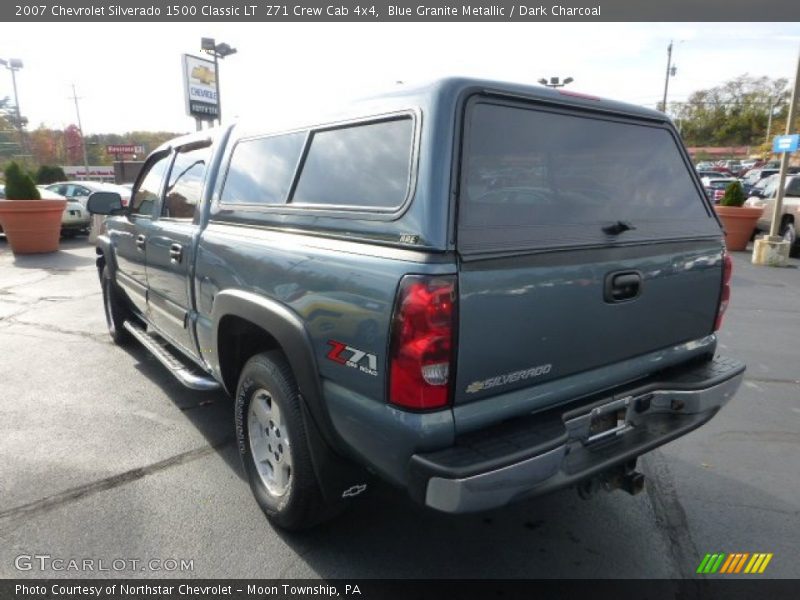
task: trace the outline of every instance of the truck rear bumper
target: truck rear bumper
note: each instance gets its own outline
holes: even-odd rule
[[[583,403],[519,418],[488,429],[460,436],[452,447],[434,452],[413,455],[409,468],[409,487],[412,497],[431,508],[450,513],[463,513],[495,508],[525,497],[537,495],[579,482],[631,460],[704,424],[733,396],[742,381],[745,365],[735,360],[718,357],[703,364],[673,369],[638,384]]]

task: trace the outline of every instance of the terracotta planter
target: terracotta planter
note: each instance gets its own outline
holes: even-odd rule
[[[729,251],[744,251],[755,229],[757,222],[763,211],[763,207],[734,207],[717,205],[715,208],[717,214],[722,222],[725,233],[725,242],[726,246]]]
[[[58,250],[62,218],[66,204],[66,200],[0,200],[0,222],[12,250],[16,254],[46,253]]]

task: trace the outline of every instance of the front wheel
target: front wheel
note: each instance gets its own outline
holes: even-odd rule
[[[128,330],[124,328],[124,322],[132,317],[132,313],[121,296],[114,283],[109,272],[108,265],[103,267],[101,275],[101,281],[104,309],[109,335],[115,343],[122,346],[126,345],[131,341],[132,337]]]
[[[305,430],[298,389],[291,370],[283,355],[278,350],[255,355],[245,365],[240,376],[235,403],[236,431],[238,446],[251,489],[258,503],[271,522],[284,529],[291,530],[305,529],[318,523],[326,517],[325,507],[314,471]]]

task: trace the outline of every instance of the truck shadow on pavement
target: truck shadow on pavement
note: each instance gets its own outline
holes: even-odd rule
[[[247,481],[239,460],[238,454],[224,451],[235,446],[233,405],[231,400],[224,391],[197,391],[186,388],[169,373],[147,349],[135,342],[124,349],[134,361],[134,368],[157,386],[194,428],[202,434],[208,443],[228,465],[242,480]]]
[[[284,577],[297,577],[310,570],[322,578],[684,578],[696,579],[695,570],[705,552],[776,552],[771,576],[797,577],[789,572],[791,546],[798,533],[798,506],[735,478],[677,459],[662,459],[676,481],[703,482],[702,489],[681,486],[678,491],[665,489],[661,481],[650,479],[651,491],[632,497],[622,492],[601,493],[587,501],[579,499],[573,489],[566,489],[489,512],[459,516],[439,514],[413,505],[400,491],[381,486],[337,519],[317,529],[299,534],[276,533],[302,558],[302,568],[280,574]],[[665,473],[648,470],[657,479]],[[754,515],[754,506],[767,512]],[[702,588],[704,581],[691,582]]]

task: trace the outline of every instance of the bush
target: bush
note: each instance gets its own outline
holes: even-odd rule
[[[740,182],[736,181],[729,184],[726,188],[725,193],[720,202],[720,206],[733,207],[742,207],[746,199]]]
[[[5,194],[6,198],[10,200],[17,200],[40,199],[40,195],[31,177],[23,172],[20,167],[16,162],[12,162],[5,168],[5,177],[6,181]]]
[[[54,166],[42,165],[38,170],[35,177],[35,180],[38,185],[45,185],[55,183],[60,181],[64,181],[68,178],[62,168],[58,166]]]

